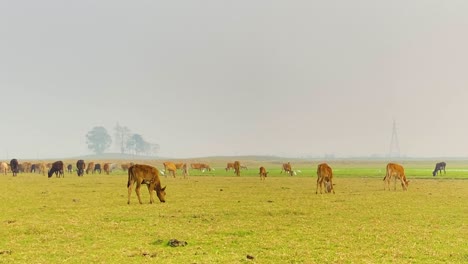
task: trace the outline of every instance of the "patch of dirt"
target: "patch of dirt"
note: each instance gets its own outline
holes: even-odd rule
[[[189,244],[185,241],[180,241],[176,239],[172,239],[168,241],[168,245],[172,247],[174,247],[185,246]]]

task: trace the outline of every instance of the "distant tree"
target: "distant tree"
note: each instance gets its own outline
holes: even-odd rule
[[[88,148],[97,154],[102,154],[105,150],[109,148],[112,142],[112,140],[110,136],[105,128],[101,126],[96,126],[98,127],[95,127],[90,131],[86,134]]]
[[[120,126],[118,122],[114,128],[114,135],[115,143],[118,148],[120,148],[120,153],[122,153],[122,154],[127,152],[127,142],[131,136],[131,132],[129,128],[125,126]]]
[[[150,149],[148,153],[146,154],[151,155],[157,156],[156,155],[159,151],[160,147],[159,144],[150,144]]]
[[[139,134],[134,134],[128,139],[127,143],[126,148],[136,155],[140,155],[144,154],[151,155],[152,153],[156,153],[157,150],[159,150],[159,145],[150,143],[144,140],[142,136]]]

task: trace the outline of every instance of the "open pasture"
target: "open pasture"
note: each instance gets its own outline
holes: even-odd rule
[[[270,173],[265,182],[259,180],[257,167],[250,167],[238,177],[218,166],[215,171],[201,177],[194,173],[188,179],[161,177],[162,185],[167,187],[166,203],[148,204],[149,198],[146,186],[142,186],[143,205],[139,205],[134,190],[131,199],[131,204],[127,205],[127,175],[120,170],[108,175],[86,175],[82,178],[68,174],[62,179],[34,174],[21,174],[16,177],[0,175],[2,190],[0,194],[0,263],[132,263],[151,262],[174,263],[435,263],[463,263],[468,261],[468,233],[466,223],[467,215],[468,181],[462,165],[459,170],[447,171],[447,176],[425,176],[426,166],[405,166],[410,183],[408,192],[403,192],[399,183],[396,191],[383,191],[383,168],[372,163],[360,164],[330,163],[334,169],[335,194],[315,195],[316,181],[315,166],[297,166],[303,173],[293,177],[278,173],[280,169],[266,166]],[[171,247],[166,244],[171,238],[188,242],[185,247]]]

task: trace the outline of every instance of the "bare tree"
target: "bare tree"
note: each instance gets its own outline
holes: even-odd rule
[[[125,126],[120,126],[118,122],[114,128],[114,132],[115,144],[119,149],[120,147],[120,153],[122,154],[127,152],[128,151],[127,146],[127,142],[130,138],[131,136],[131,132],[129,128]]]

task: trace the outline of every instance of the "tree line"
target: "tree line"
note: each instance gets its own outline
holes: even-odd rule
[[[144,139],[142,135],[136,133],[132,133],[130,129],[117,123],[114,129],[114,143],[119,149],[121,154],[148,155],[155,155],[159,150],[159,146],[160,145],[148,142]],[[96,126],[89,131],[86,135],[86,142],[90,150],[97,154],[101,154],[105,152],[112,144],[112,138],[109,134],[106,128],[102,126]]]

